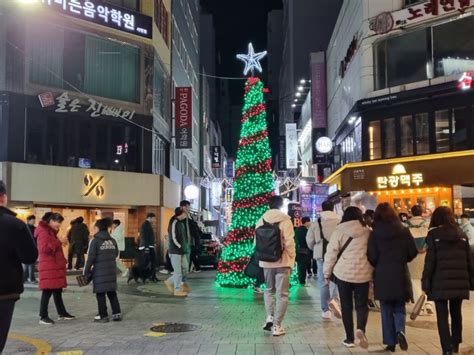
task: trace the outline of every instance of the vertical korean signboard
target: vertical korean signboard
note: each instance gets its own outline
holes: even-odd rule
[[[211,154],[212,164],[212,168],[216,169],[220,169],[222,164],[221,147],[222,146],[211,146]]]
[[[297,126],[295,123],[287,123],[286,126],[286,165],[287,169],[296,169],[298,160],[298,147]]]
[[[192,149],[192,87],[176,87],[175,96],[175,125],[176,147],[178,149]]]

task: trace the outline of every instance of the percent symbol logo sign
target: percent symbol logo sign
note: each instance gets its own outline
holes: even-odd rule
[[[101,176],[96,180],[90,175],[85,175],[84,180],[84,184],[87,188],[87,189],[84,195],[85,197],[89,196],[93,191],[97,197],[103,197],[105,193],[105,191],[104,187],[100,184],[103,180],[105,176]]]

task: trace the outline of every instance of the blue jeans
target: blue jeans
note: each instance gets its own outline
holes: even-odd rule
[[[381,311],[383,334],[383,343],[389,346],[393,346],[397,344],[397,332],[405,332],[406,314],[405,301],[381,301]]]
[[[186,277],[189,267],[187,255],[169,254],[171,261],[172,266],[174,270],[174,274],[169,278],[173,281],[175,289],[177,291],[181,290],[181,283],[186,281]]]
[[[324,259],[317,259],[317,273],[320,290],[321,308],[323,312],[329,311],[328,303],[332,298],[337,300],[339,296],[337,286],[334,282],[329,282],[329,284],[326,284],[324,278],[323,269]]]

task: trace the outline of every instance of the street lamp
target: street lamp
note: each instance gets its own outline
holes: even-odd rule
[[[299,86],[298,88],[298,92],[299,90],[300,92],[304,90],[304,87],[303,86]]]
[[[299,92],[298,92],[294,95],[297,97],[301,97],[301,93]]]
[[[199,196],[199,189],[197,186],[193,185],[188,185],[184,190],[184,194],[187,200],[194,200],[198,198]]]
[[[296,106],[296,104],[292,104],[292,107],[295,108]]]
[[[300,83],[304,85],[306,82],[306,80],[305,79],[301,79],[300,82]]]

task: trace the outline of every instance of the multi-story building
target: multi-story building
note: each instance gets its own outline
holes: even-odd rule
[[[23,217],[31,213],[41,217],[45,211],[56,211],[62,213],[67,221],[63,225],[65,230],[72,219],[82,216],[90,226],[97,218],[106,216],[121,219],[128,237],[137,237],[139,226],[149,211],[158,215],[157,235],[164,235],[166,215],[179,201],[179,187],[164,176],[167,169],[166,155],[159,149],[166,149],[169,132],[170,117],[166,102],[169,91],[166,82],[169,78],[170,44],[170,0],[119,0],[97,1],[44,0],[36,2],[9,1],[0,3],[0,177],[8,184],[11,207]]]
[[[172,88],[173,96],[177,87],[189,87],[192,101],[192,116],[189,125],[191,132],[189,136],[188,148],[183,149],[176,141],[176,137],[173,138],[171,145],[171,169],[170,174],[173,181],[181,185],[183,190],[190,185],[200,186],[200,137],[201,117],[199,92],[200,88],[199,72],[200,68],[199,45],[199,30],[200,6],[198,0],[185,1],[181,0],[174,0],[172,4],[172,39],[173,43],[172,50]],[[199,210],[200,200],[198,198],[191,201],[193,209]]]
[[[334,169],[341,168],[325,180],[343,192],[365,191],[371,206],[378,201],[389,201],[399,210],[408,210],[413,204],[420,204],[430,210],[441,205],[452,206],[458,214],[465,210],[472,213],[474,192],[474,179],[471,168],[474,157],[474,134],[473,103],[474,93],[471,89],[474,52],[469,38],[474,26],[474,3],[470,1],[390,1],[365,0],[361,1],[344,1],[327,53],[328,113],[329,134],[335,143]],[[353,203],[369,204],[353,199]]]
[[[302,79],[308,79],[310,58],[310,53],[326,50],[341,4],[343,0],[303,0],[297,1],[283,0],[283,51],[279,76],[279,128],[280,136],[285,136],[285,124],[294,122],[300,116],[301,103],[294,105],[295,95]],[[310,39],[307,33],[311,33]]]

